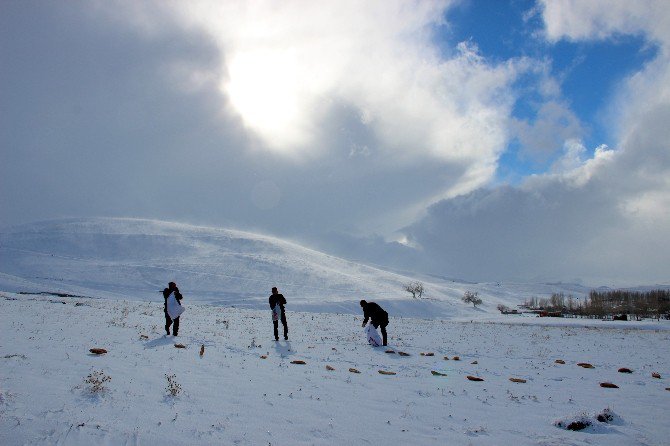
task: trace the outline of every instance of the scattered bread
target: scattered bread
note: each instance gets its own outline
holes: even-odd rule
[[[469,375],[465,377],[471,381],[484,381],[484,379],[482,378]]]
[[[601,384],[600,382],[600,387],[607,388],[619,388],[618,386],[612,383],[606,382],[602,382]]]
[[[292,363],[290,364],[305,365],[306,363],[306,362],[302,360],[294,360],[290,362]]]
[[[396,375],[396,372],[389,371],[383,370],[378,370],[378,373],[384,375]]]
[[[518,378],[510,378],[508,379],[512,382],[519,383],[525,383],[528,382],[524,379]]]
[[[91,348],[89,351],[94,354],[97,355],[101,355],[107,353],[107,350],[102,348]]]

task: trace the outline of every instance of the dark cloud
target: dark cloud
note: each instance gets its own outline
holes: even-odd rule
[[[514,278],[521,280],[563,280],[582,279],[592,284],[616,284],[667,283],[670,242],[670,221],[668,215],[670,208],[670,159],[668,145],[670,138],[670,105],[660,105],[651,108],[635,122],[621,149],[586,162],[574,171],[531,178],[519,187],[504,186],[488,190],[480,190],[435,204],[429,208],[427,216],[406,229],[409,240],[419,246],[424,258],[423,269],[472,280],[498,280]]]
[[[221,79],[225,79],[225,56],[206,34],[186,25],[169,14],[155,16],[149,33],[118,11],[76,3],[7,3],[2,13],[2,63],[0,73],[2,109],[10,111],[0,123],[3,162],[0,168],[2,224],[65,216],[134,216],[230,226],[306,239],[332,230],[375,233],[398,227],[397,217],[420,197],[428,197],[457,183],[465,167],[445,162],[427,162],[425,157],[403,159],[384,150],[374,131],[361,120],[360,111],[346,103],[328,100],[320,105],[315,152],[298,161],[264,149],[264,143],[247,132],[220,89]]]
[[[220,55],[205,36],[187,32],[167,22],[161,33],[150,39],[95,13],[94,8],[79,8],[75,3],[11,3],[3,5],[2,30],[1,105],[6,112],[0,126],[3,161],[1,168],[3,221],[18,221],[47,216],[127,213],[145,215],[161,205],[156,200],[181,179],[183,152],[190,151],[197,161],[200,131],[208,127],[208,137],[216,127],[215,136],[231,150],[239,136],[225,126],[215,126],[211,116],[220,115],[223,99],[207,84],[200,91],[185,93],[179,79],[174,76],[173,64],[187,64],[192,71],[218,71]]]

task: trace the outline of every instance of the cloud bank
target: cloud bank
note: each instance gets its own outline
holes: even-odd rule
[[[650,44],[660,45],[658,56],[647,65],[624,81],[610,104],[610,125],[617,130],[619,144],[615,149],[597,148],[592,158],[585,157],[587,151],[579,141],[567,140],[564,146],[564,154],[547,174],[532,176],[517,187],[507,186],[479,190],[432,205],[426,217],[406,228],[405,233],[412,244],[418,246],[426,259],[426,267],[448,270],[454,275],[479,280],[504,279],[514,277],[523,280],[561,280],[582,279],[588,282],[621,285],[639,283],[667,283],[670,241],[670,123],[670,67],[668,53],[670,12],[659,2],[590,2],[546,1],[543,13],[547,38],[553,41],[606,39],[626,33],[643,34]]]
[[[429,203],[484,185],[495,176],[496,160],[507,144],[507,121],[513,99],[508,90],[517,70],[513,63],[488,64],[472,45],[463,43],[445,53],[432,40],[450,2],[272,2],[194,2],[102,2],[41,5],[31,2],[5,5],[3,48],[2,82],[5,86],[2,104],[14,115],[1,126],[6,161],[2,167],[4,222],[23,221],[44,215],[127,214],[243,226],[289,236],[331,231],[385,234],[412,221]],[[23,29],[33,30],[25,39]]]

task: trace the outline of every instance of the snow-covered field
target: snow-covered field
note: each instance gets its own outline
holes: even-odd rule
[[[670,381],[670,326],[660,323],[622,323],[610,327],[467,322],[391,317],[389,347],[411,354],[405,357],[365,345],[359,315],[294,312],[287,306],[290,340],[274,343],[270,312],[187,302],[178,338],[164,336],[162,303],[27,295],[2,292],[0,298],[3,326],[0,347],[0,445],[30,444],[250,444],[292,445],[299,444],[421,444],[663,445],[670,436]],[[586,418],[594,425],[577,433],[555,425]],[[85,382],[89,376],[102,382],[100,391]],[[595,419],[610,410],[613,418],[605,424]],[[174,375],[175,394],[171,395],[166,375]],[[95,346],[109,351],[98,357],[88,351]],[[601,388],[600,382],[613,382],[619,389]],[[616,372],[622,366],[632,369],[631,375]],[[466,380],[467,374],[485,379],[480,382]],[[582,361],[593,365],[592,370],[576,366]],[[510,382],[509,378],[524,378],[525,383]],[[393,371],[396,375],[381,375],[379,371]],[[305,361],[305,365],[291,364],[295,360]]]
[[[28,225],[0,232],[0,445],[35,444],[246,444],[253,445],[338,444],[642,445],[666,445],[670,436],[670,324],[666,321],[630,322],[543,318],[526,315],[500,315],[495,308],[500,303],[513,307],[529,297],[547,297],[556,291],[582,298],[590,288],[569,284],[473,284],[450,279],[387,271],[335,258],[283,240],[243,232],[133,219],[80,219]],[[389,350],[365,345],[358,299],[377,300],[390,313]],[[164,336],[162,288],[172,279],[178,283],[187,305],[178,338]],[[267,297],[274,284],[286,295],[290,340],[274,342]],[[427,288],[423,299],[412,299],[401,287],[410,280],[421,280]],[[484,303],[476,309],[460,301],[465,290],[478,292]],[[565,429],[569,424],[582,421],[591,425],[580,432]],[[89,352],[92,347],[109,351],[100,357]],[[616,384],[618,388],[601,388],[603,382]],[[577,363],[591,363],[594,368],[581,368]],[[481,377],[483,381],[469,381],[466,376]],[[618,373],[623,366],[633,373]]]

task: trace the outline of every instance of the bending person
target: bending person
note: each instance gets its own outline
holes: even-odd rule
[[[383,346],[387,346],[387,337],[386,326],[389,324],[388,313],[384,310],[375,302],[368,302],[361,299],[360,304],[364,312],[364,319],[362,327],[365,327],[369,320],[375,328],[381,327],[381,331],[383,343]]]

